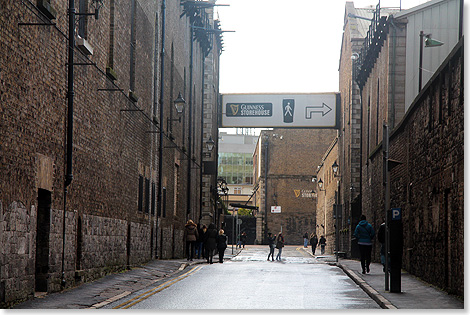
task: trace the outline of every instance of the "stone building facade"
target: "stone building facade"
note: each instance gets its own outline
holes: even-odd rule
[[[390,136],[390,158],[404,163],[392,169],[390,178],[391,190],[391,208],[402,208],[404,245],[403,252],[403,266],[408,272],[453,294],[464,296],[464,259],[462,254],[464,250],[464,150],[463,77],[463,39],[438,70],[412,104],[406,115]],[[375,188],[375,196],[384,194],[382,184],[382,151],[379,147],[370,157],[370,186]],[[383,202],[380,198],[371,198],[369,202],[371,206],[365,209],[371,215],[376,227],[384,217],[381,213],[372,209],[384,209]]]
[[[71,125],[67,116],[71,111],[67,101],[71,99],[67,86],[67,60],[68,0],[39,1],[5,1],[0,8],[0,23],[3,34],[0,47],[0,91],[0,243],[0,304],[4,306],[32,297],[35,292],[55,292],[84,281],[90,281],[110,272],[120,270],[144,263],[153,258],[170,258],[183,257],[183,228],[187,219],[199,220],[201,211],[203,151],[204,140],[216,136],[215,119],[203,120],[205,114],[213,112],[218,100],[218,57],[222,49],[218,32],[207,32],[201,29],[219,28],[210,11],[191,2],[133,0],[128,2],[106,1],[99,13],[99,18],[78,16],[74,64],[73,143],[67,136],[67,127]],[[180,93],[187,103],[180,119],[173,103]],[[76,1],[76,13],[93,12],[90,1]],[[65,185],[66,164],[71,161],[73,166],[70,186]],[[212,88],[204,90],[203,75],[211,76]],[[72,156],[67,154],[67,143],[72,143]],[[204,99],[207,111],[202,111]],[[202,28],[198,31],[190,25]]]
[[[355,256],[353,244],[345,238],[350,238],[360,214],[365,214],[376,230],[385,219],[385,208],[383,178],[382,144],[384,122],[390,129],[390,158],[404,163],[391,170],[391,207],[402,208],[404,229],[403,267],[409,272],[454,294],[463,296],[463,256],[456,254],[463,251],[463,185],[461,170],[463,158],[463,71],[463,37],[461,11],[463,2],[452,0],[435,0],[414,8],[399,12],[387,12],[377,5],[361,45],[357,46],[354,31],[360,28],[351,21],[369,16],[357,9],[349,1],[346,5],[344,33],[340,64],[340,88],[342,101],[342,129],[339,136],[339,163],[341,178],[341,201],[345,215],[349,210],[350,223],[344,214],[339,230],[345,229],[345,223],[350,225],[350,235],[341,235],[340,250]],[[421,30],[438,34],[448,34],[447,43],[441,48],[424,48],[427,60],[432,60],[427,66],[435,73],[428,83],[424,82],[421,93],[416,92],[413,103],[406,103],[407,96],[410,92],[409,86],[417,86],[418,67],[410,67],[410,63],[415,64],[419,54],[419,46],[412,45]],[[379,262],[380,244],[375,244],[372,258]],[[440,19],[433,18],[437,12],[442,15]],[[434,68],[437,59],[441,65]]]
[[[335,175],[332,169],[332,165],[337,162],[339,157],[338,152],[338,136],[331,143],[329,148],[325,152],[317,168],[316,177],[316,188],[315,190],[317,195],[316,218],[316,233],[319,240],[322,235],[326,238],[326,244],[325,253],[330,255],[335,253],[337,240],[336,237],[336,230],[335,226],[337,222],[334,211],[334,206],[337,202],[338,184],[338,179]],[[347,234],[347,231],[339,231],[340,235]]]
[[[257,216],[257,244],[266,244],[265,239],[268,232],[276,234],[282,231],[287,245],[303,244],[303,235],[306,231],[310,234],[318,231],[316,209],[317,205],[316,201],[315,184],[312,179],[316,173],[315,167],[319,164],[324,153],[336,135],[336,130],[330,129],[276,129],[270,130],[264,130],[260,135],[254,155],[254,178],[255,184],[258,188],[256,196],[259,209]],[[272,206],[280,206],[281,213],[271,212]]]

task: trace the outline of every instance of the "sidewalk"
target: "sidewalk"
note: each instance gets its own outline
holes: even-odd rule
[[[385,275],[383,271],[383,266],[379,263],[372,263],[370,266],[370,274],[362,274],[362,270],[360,261],[340,258],[338,262],[338,266],[373,299],[383,308],[388,309],[464,309],[464,303],[443,291],[409,274],[405,271],[402,271],[401,278],[401,293],[391,293],[385,290]],[[317,260],[336,265],[336,261],[335,256],[329,255],[325,256],[316,256]],[[311,255],[311,248],[303,249]]]
[[[196,259],[192,261],[188,261],[185,259],[177,260],[153,260],[144,266],[136,267],[127,272],[109,275],[95,281],[78,286],[62,292],[53,293],[42,297],[38,297],[17,305],[12,308],[16,309],[93,309],[100,308],[157,282],[162,281],[190,266],[198,264],[206,263],[206,259]],[[227,248],[224,258],[224,260],[230,260],[242,250],[235,250],[233,256],[231,248]],[[218,262],[218,256],[216,255],[213,260]]]

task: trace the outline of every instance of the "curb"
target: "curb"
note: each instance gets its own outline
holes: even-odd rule
[[[354,273],[354,272],[344,266],[340,264],[336,265],[343,270],[347,275],[367,293],[382,309],[398,309],[394,305],[373,288],[365,281]]]
[[[356,284],[360,286],[363,291],[367,294],[383,309],[398,309],[394,305],[368,284],[368,283],[358,276],[351,270],[339,263],[334,262],[325,262],[332,266],[336,266],[342,269]],[[303,249],[308,253],[313,257],[314,257],[312,253],[309,250]]]

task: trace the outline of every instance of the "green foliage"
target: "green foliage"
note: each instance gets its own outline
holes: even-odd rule
[[[238,215],[241,216],[253,216],[252,211],[252,210],[247,209],[243,208],[239,208],[238,211]]]

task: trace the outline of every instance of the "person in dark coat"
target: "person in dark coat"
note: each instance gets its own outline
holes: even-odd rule
[[[213,263],[212,261],[215,249],[216,249],[216,240],[218,233],[213,223],[211,223],[206,233],[205,234],[205,240],[204,245],[207,252],[206,251],[207,258],[207,262],[211,264]]]
[[[367,222],[365,215],[361,215],[361,220],[356,227],[355,231],[353,235],[357,239],[360,251],[361,261],[362,273],[365,274],[370,272],[371,254],[372,248],[372,240],[375,235],[375,232],[371,224]]]
[[[269,257],[271,256],[273,262],[274,260],[274,253],[275,247],[276,235],[273,236],[271,232],[269,232],[268,235],[268,243],[270,251],[270,252],[267,259],[269,262]]]
[[[216,239],[217,248],[219,257],[219,263],[223,263],[224,254],[225,250],[227,247],[227,237],[224,233],[224,229],[220,229]]]
[[[308,232],[305,232],[304,236],[303,234],[304,244],[304,248],[307,248],[308,246],[308,239],[309,235],[308,237]]]
[[[196,224],[191,220],[188,220],[186,225],[185,226],[184,234],[184,238],[186,242],[186,248],[187,260],[193,261],[195,246],[198,236],[198,233]]]
[[[278,253],[276,259],[277,260],[281,261],[282,249],[284,246],[285,241],[283,236],[281,232],[278,235],[277,239],[276,248],[278,249]]]
[[[324,236],[323,235],[320,237],[319,244],[321,248],[321,255],[324,255],[325,254],[326,240]]]
[[[318,243],[318,239],[316,235],[317,234],[312,233],[310,237],[310,244],[312,247],[312,254],[315,255],[316,248]]]
[[[198,259],[200,259],[202,255],[202,257],[204,257],[203,253],[204,235],[206,230],[207,232],[207,229],[205,225],[201,226],[202,225],[198,224],[198,237],[196,245],[196,254]]]
[[[240,238],[241,240],[241,242],[244,249],[246,244],[247,238],[246,232],[243,232]]]

